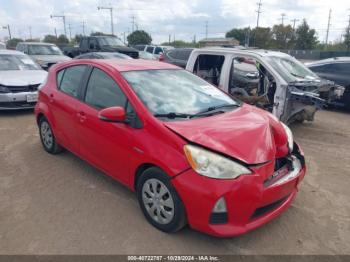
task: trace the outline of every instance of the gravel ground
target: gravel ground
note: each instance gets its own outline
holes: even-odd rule
[[[189,254],[350,254],[350,115],[345,113],[324,111],[317,114],[315,122],[296,125],[292,127],[296,138],[303,148],[307,159],[308,172],[300,188],[300,192],[289,210],[270,223],[250,233],[236,238],[222,239],[214,238],[187,228],[175,234],[165,234],[155,229],[147,223],[138,207],[135,195],[127,189],[68,152],[55,156],[45,153],[40,144],[37,129],[32,112],[0,113],[0,254]]]

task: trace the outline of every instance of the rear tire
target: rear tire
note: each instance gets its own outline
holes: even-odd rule
[[[169,233],[176,232],[183,228],[187,224],[185,210],[184,206],[175,189],[170,181],[170,177],[158,168],[152,167],[143,172],[137,182],[137,193],[138,201],[142,211],[148,222],[161,231]]]
[[[41,142],[45,150],[46,151],[51,154],[58,154],[62,152],[63,148],[57,143],[50,124],[49,123],[45,117],[41,117],[39,121],[39,130]]]

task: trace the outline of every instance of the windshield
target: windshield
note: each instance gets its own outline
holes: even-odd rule
[[[210,108],[226,105],[238,105],[238,103],[230,97],[212,85],[198,77],[184,70],[149,70],[147,71],[134,71],[124,72],[123,75],[128,82],[147,108],[155,115],[167,114],[171,113],[176,114],[197,114]]]
[[[49,45],[29,45],[28,48],[28,54],[31,55],[63,55],[61,51],[57,46]]]
[[[7,55],[0,55],[0,71],[15,70],[40,70],[41,68],[29,57],[25,55],[9,55],[5,54]]]
[[[115,37],[100,37],[102,38],[98,38],[99,45],[102,46],[125,46],[125,45],[119,38]]]
[[[304,65],[302,63],[291,57],[281,57],[269,56],[267,58],[276,71],[280,73],[284,79],[288,82],[303,81],[310,81],[319,80],[319,77],[310,70]]]

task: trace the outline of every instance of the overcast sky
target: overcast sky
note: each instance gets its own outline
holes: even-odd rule
[[[56,27],[58,35],[63,33],[63,24],[61,18],[50,19],[50,14],[66,16],[67,34],[69,35],[68,25],[70,24],[72,35],[83,32],[83,22],[84,20],[86,34],[95,31],[111,32],[109,10],[98,10],[96,6],[112,6],[114,10],[114,22],[115,32],[123,39],[123,34],[132,31],[132,16],[134,16],[139,29],[143,29],[150,33],[155,43],[168,41],[169,35],[173,38],[191,41],[195,34],[197,41],[205,37],[205,21],[208,21],[208,37],[222,37],[226,32],[234,27],[256,26],[257,10],[256,0],[0,0],[0,40],[7,36],[7,31],[1,28],[9,23],[13,37],[29,38],[30,26],[33,37],[42,37],[46,34],[53,34]],[[317,30],[320,40],[324,42],[327,26],[329,9],[332,9],[332,15],[330,31],[330,39],[335,40],[340,38],[348,22],[350,11],[350,0],[262,0],[260,26],[271,26],[277,23],[281,23],[281,12],[286,14],[285,23],[292,23],[291,19],[306,19],[311,26]]]

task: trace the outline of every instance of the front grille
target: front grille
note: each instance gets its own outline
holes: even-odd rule
[[[5,86],[5,87],[10,90],[9,91],[13,93],[28,92],[33,92],[38,90],[39,84],[37,84],[35,85],[19,86]]]
[[[19,101],[15,102],[0,102],[0,108],[14,108],[12,109],[21,108],[33,108],[36,104],[36,102],[29,102],[31,103],[24,101]]]
[[[265,206],[259,208],[255,210],[255,211],[251,217],[252,220],[262,216],[270,212],[271,212],[279,207],[287,200],[290,195],[287,196],[277,201]]]

